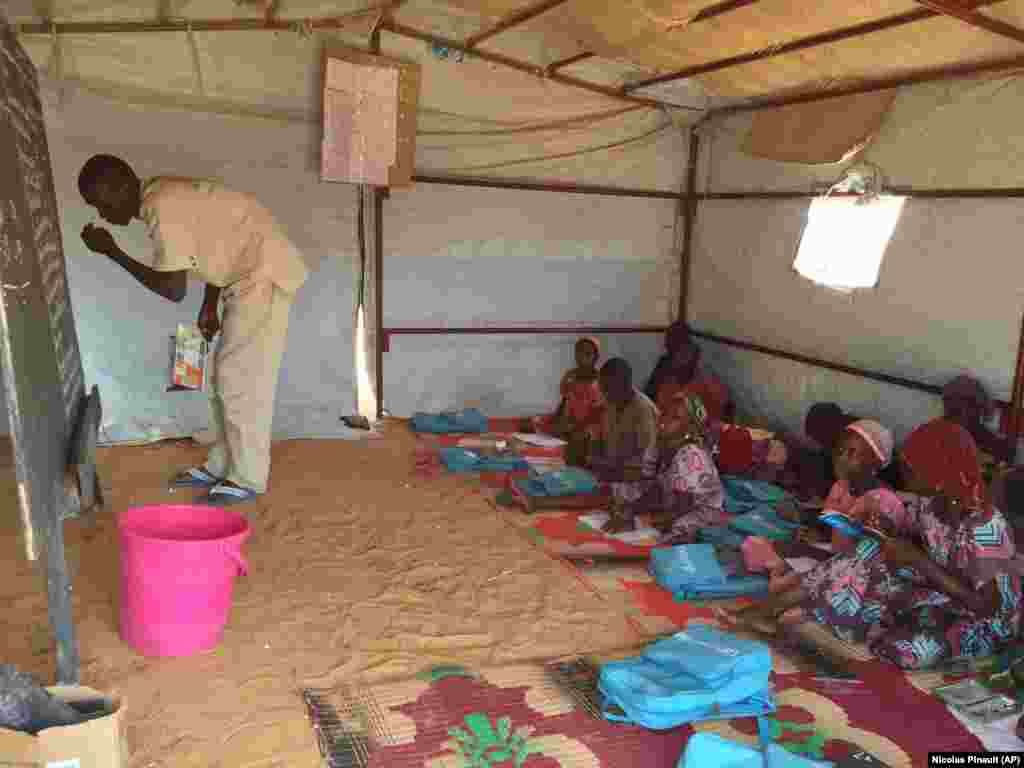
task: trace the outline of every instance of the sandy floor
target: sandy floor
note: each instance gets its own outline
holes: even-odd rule
[[[114,514],[137,504],[183,502],[188,496],[166,494],[169,473],[202,459],[203,451],[183,445],[104,449],[99,457],[109,508],[94,527],[68,523],[69,557],[73,564],[83,683],[125,697],[132,767],[313,768],[319,760],[297,691],[303,684],[322,686],[357,675],[371,680],[410,674],[438,663],[492,664],[632,645],[639,639],[622,612],[600,600],[501,518],[474,481],[447,476],[429,481],[412,477],[414,437],[394,424],[383,439],[370,441],[300,441],[275,444],[272,492],[246,510],[255,532],[246,548],[252,572],[238,583],[234,609],[223,643],[215,652],[183,660],[148,660],[121,643],[117,631],[118,558]],[[0,592],[0,628],[6,641],[0,662],[13,663],[49,682],[54,673],[41,576],[22,558],[13,488],[13,468],[0,466],[0,485],[7,510],[0,524],[0,557],[6,565]]]

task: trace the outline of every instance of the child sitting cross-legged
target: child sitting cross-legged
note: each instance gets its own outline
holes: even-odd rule
[[[853,520],[876,529],[885,529],[893,532],[906,529],[908,523],[906,511],[899,497],[879,480],[877,473],[891,461],[894,440],[890,432],[879,423],[869,420],[859,420],[847,426],[834,449],[833,461],[836,480],[824,505],[824,512],[839,512]],[[740,611],[735,618],[762,632],[774,633],[776,616],[799,604],[803,598],[802,585],[823,567],[823,563],[810,573],[801,577],[793,573],[782,579],[782,573],[773,573],[773,596],[765,602]],[[854,553],[860,544],[834,529],[831,535],[832,552],[847,555]],[[804,527],[797,537],[804,543],[817,543],[820,537],[814,527]],[[782,513],[787,516],[791,513],[783,508]]]
[[[600,387],[597,365],[600,358],[600,344],[594,337],[582,337],[575,344],[575,367],[565,372],[560,383],[560,400],[555,412],[550,415],[526,420],[522,426],[524,431],[551,434],[566,440],[570,445],[571,458],[582,457],[588,452],[591,442],[600,437],[605,403]],[[578,464],[579,460],[573,460],[568,463]]]
[[[988,655],[999,651],[1016,636],[1020,626],[1021,580],[1010,564],[1015,554],[1013,535],[1003,516],[987,498],[976,446],[968,432],[950,421],[938,420],[917,428],[906,441],[902,453],[904,477],[917,494],[906,496],[904,527],[898,528],[885,518],[880,502],[872,500],[864,505],[870,524],[882,533],[861,538],[851,552],[840,552],[805,575],[800,586],[757,607],[747,617],[758,630],[789,609],[796,608],[796,621],[816,621],[845,642],[867,642],[872,652],[904,669],[922,669],[952,657]]]
[[[634,529],[636,514],[649,514],[654,527],[660,530],[659,544],[680,544],[695,542],[698,529],[724,523],[724,490],[715,465],[705,445],[708,416],[700,397],[680,391],[666,406],[659,418],[657,447],[645,455],[643,480],[612,484],[613,498],[619,501],[606,528],[607,532],[614,533]]]

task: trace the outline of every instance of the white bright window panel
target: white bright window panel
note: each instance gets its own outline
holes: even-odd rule
[[[793,266],[798,273],[811,281],[833,289],[846,292],[876,286],[884,254],[897,225],[905,201],[905,197],[885,196],[865,203],[851,197],[814,199],[809,209],[807,221]]]

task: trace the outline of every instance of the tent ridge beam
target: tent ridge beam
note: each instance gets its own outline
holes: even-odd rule
[[[865,80],[833,88],[778,97],[771,96],[741,104],[711,110],[709,114],[727,114],[781,107],[796,104],[808,103],[846,96],[889,90],[905,86],[948,80],[964,79],[976,76],[1024,69],[1024,54],[975,63],[947,65],[884,78]]]
[[[1024,44],[1024,30],[1001,20],[982,14],[972,7],[948,0],[914,0],[919,4],[941,15],[957,19],[973,27],[1020,42]]]
[[[922,8],[887,17],[813,35],[777,45],[689,67],[672,72],[632,82],[624,86],[622,90],[626,93],[650,86],[687,78],[761,61],[783,55],[868,35],[940,16],[940,12],[927,8]],[[991,5],[1005,0],[980,0],[973,7]]]
[[[600,85],[595,83],[555,73],[547,73],[545,68],[500,54],[477,49],[467,50],[464,43],[432,34],[385,19],[381,25],[382,30],[407,38],[421,41],[436,46],[464,52],[486,61],[564,85],[590,91],[614,99],[653,108],[685,109],[695,111],[705,111],[699,108],[673,104],[647,98],[636,97],[621,93],[619,89]]]
[[[593,52],[585,51],[574,55],[554,62],[548,65],[545,70],[549,75],[559,70],[577,63],[595,57]]]
[[[418,173],[412,178],[415,183],[484,188],[554,192],[569,194],[586,194],[598,196],[630,197],[639,198],[675,200],[686,200],[686,195],[671,191],[553,182],[534,180],[524,180],[471,177]]]
[[[686,26],[705,21],[756,3],[760,0],[725,0],[710,6],[707,6],[700,11],[691,19],[687,22]]]
[[[164,32],[211,32],[256,31],[262,30],[285,31],[301,26],[313,29],[341,29],[365,17],[387,12],[394,4],[386,3],[341,15],[300,19],[287,19],[275,16],[271,18],[240,18],[186,20],[158,19],[150,21],[112,22],[45,22],[14,25],[18,35],[32,36],[57,34],[66,35],[125,34]]]
[[[1009,199],[1024,198],[1024,188],[1007,187],[1003,188],[918,188],[894,186],[886,186],[885,192],[892,195],[923,199]],[[734,192],[723,192],[703,193],[696,196],[701,201],[728,200],[804,200],[819,197],[820,193],[801,191],[738,191]],[[855,193],[832,193],[832,197],[858,196]]]
[[[569,0],[542,0],[538,3],[504,17],[491,26],[467,38],[464,44],[465,50],[471,50],[482,42],[522,24],[557,7],[565,4]]]

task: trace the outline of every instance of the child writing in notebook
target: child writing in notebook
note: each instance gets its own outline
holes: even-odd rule
[[[905,526],[880,537],[864,536],[850,553],[838,553],[806,574],[798,587],[773,599],[745,617],[757,630],[772,631],[775,617],[793,608],[795,621],[820,623],[845,642],[868,642],[871,652],[905,669],[924,669],[951,657],[991,655],[1000,651],[1019,634],[1021,611],[1021,578],[1012,564],[1016,552],[1013,535],[1002,514],[991,503],[985,488],[976,445],[967,430],[949,421],[936,420],[914,430],[901,451],[905,476],[914,493],[906,495]],[[868,515],[886,523],[881,504],[876,497],[864,503]]]
[[[908,525],[907,513],[899,497],[879,480],[878,473],[891,461],[894,441],[890,432],[876,421],[859,420],[847,426],[835,447],[833,459],[836,480],[825,502],[823,513],[836,512],[843,514],[852,521],[889,535],[905,531]],[[755,605],[736,614],[738,620],[762,632],[774,632],[774,618],[800,603],[804,596],[801,582],[810,577],[787,572],[783,566],[773,570],[773,596],[763,603]],[[834,528],[831,533],[831,548],[834,557],[826,563],[844,563],[836,555],[848,556],[852,562],[859,543]],[[798,538],[805,543],[820,543],[822,538],[816,527],[802,528]],[[779,510],[790,519],[795,519],[793,508]],[[827,564],[823,562],[812,574]]]
[[[596,338],[584,337],[577,341],[575,347],[575,358],[576,366],[565,373],[560,382],[560,400],[556,411],[549,416],[532,419],[523,425],[525,431],[551,434],[568,441],[566,460],[571,464],[582,464],[591,448],[591,443],[600,438],[605,402],[600,388],[597,366],[600,356],[600,345]]]
[[[700,528],[724,524],[725,519],[724,504],[724,489],[713,460],[706,447],[706,432],[708,416],[700,397],[681,391],[676,393],[659,417],[657,447],[645,457],[645,478],[638,482],[620,483],[613,490],[613,496],[622,500],[606,529],[610,534],[633,529],[636,514],[645,513],[651,516],[653,526],[661,532],[657,543],[665,545],[693,543]]]

